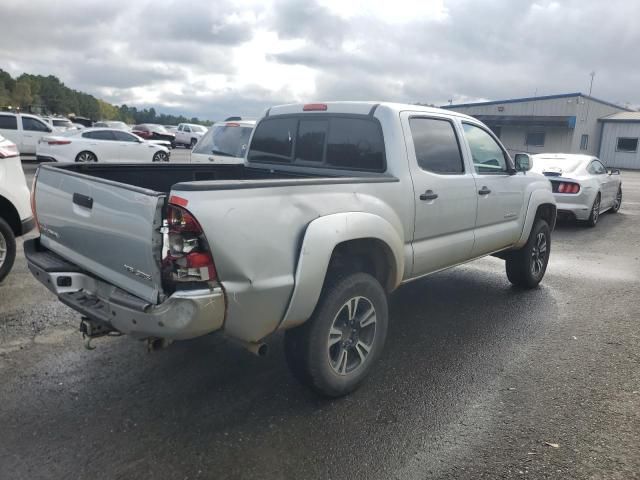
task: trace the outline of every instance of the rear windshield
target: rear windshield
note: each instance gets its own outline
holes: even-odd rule
[[[258,162],[296,164],[329,168],[383,172],[385,168],[385,154],[382,130],[377,120],[367,116],[304,115],[296,117],[294,116],[266,118],[260,122],[253,137],[248,157],[250,161]]]
[[[193,152],[197,154],[204,154],[209,155],[213,154],[234,157],[243,157],[253,128],[241,126],[218,125],[213,127],[203,136],[194,149]]]
[[[72,125],[71,121],[65,120],[54,119],[53,121],[52,119],[53,126],[62,127],[68,127]]]

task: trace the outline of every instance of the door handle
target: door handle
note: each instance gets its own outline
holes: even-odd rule
[[[426,201],[427,200],[434,200],[438,198],[438,194],[435,193],[431,190],[426,190],[425,193],[424,193],[419,196],[420,200]]]
[[[483,186],[478,192],[479,195],[487,195],[491,193],[491,190],[485,186]]]
[[[93,199],[92,197],[77,193],[73,193],[73,203],[88,209],[92,209],[93,203]]]

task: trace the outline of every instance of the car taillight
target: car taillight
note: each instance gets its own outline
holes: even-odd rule
[[[18,147],[14,144],[6,144],[4,145],[0,145],[0,158],[6,158],[15,157],[19,155]]]
[[[175,288],[177,283],[186,282],[209,282],[217,280],[217,273],[210,249],[200,225],[192,214],[181,206],[174,203],[168,203],[166,217],[163,223],[163,250],[162,271],[167,289]],[[170,202],[174,202],[175,197],[171,197]]]
[[[560,193],[571,194],[575,194],[579,193],[580,189],[580,188],[579,184],[567,182],[560,182],[557,188],[557,192]]]

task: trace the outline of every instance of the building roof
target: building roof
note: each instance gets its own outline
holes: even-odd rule
[[[442,106],[441,108],[448,109],[477,106],[497,105],[513,103],[559,99],[566,98],[581,97],[625,111],[631,111],[630,109],[602,100],[584,94],[580,92],[573,92],[575,93],[570,93],[532,97],[528,97],[509,99],[490,101],[470,103],[447,105]]]
[[[600,121],[607,122],[640,122],[640,111],[626,111],[624,112],[620,112],[601,118]]]

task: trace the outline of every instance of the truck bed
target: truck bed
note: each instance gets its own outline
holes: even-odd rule
[[[190,164],[66,164],[56,165],[51,167],[82,174],[101,179],[144,189],[162,193],[169,193],[175,184],[199,181],[218,181],[222,180],[233,181],[299,179],[328,177],[325,172],[314,175],[307,172],[302,173],[250,167],[240,164],[214,164],[210,165]]]

